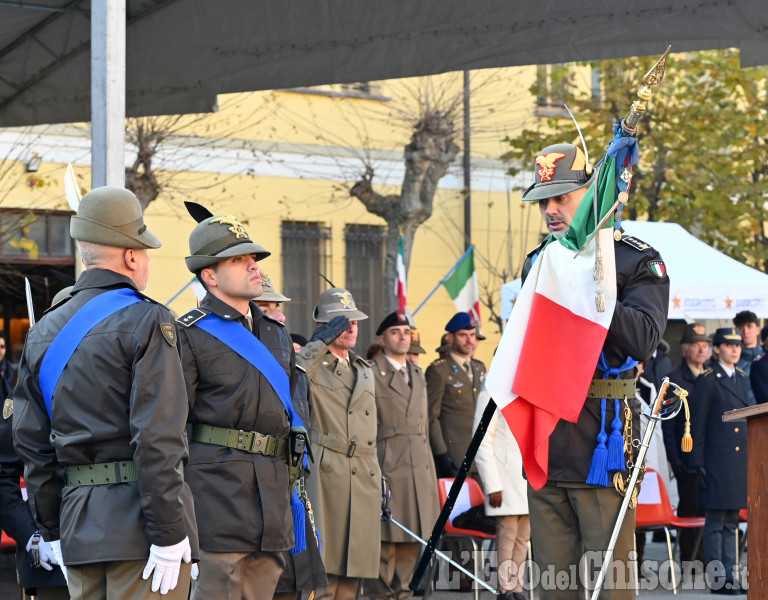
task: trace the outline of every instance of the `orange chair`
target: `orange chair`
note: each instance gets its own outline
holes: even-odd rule
[[[458,528],[452,524],[453,519],[470,508],[484,504],[484,495],[479,485],[474,479],[466,478],[447,523],[445,529],[444,539],[448,538],[467,539],[471,541],[474,551],[473,556],[480,558],[474,561],[474,576],[479,579],[479,565],[485,565],[485,552],[481,541],[479,545],[477,540],[495,539],[495,535],[480,531]],[[455,478],[439,478],[438,483],[438,490],[440,506],[443,507]],[[479,600],[479,586],[473,582],[475,600]]]
[[[636,530],[664,530],[666,535],[671,573],[671,580],[674,594],[677,594],[677,586],[675,576],[673,551],[669,529],[694,528],[704,527],[705,517],[679,517],[676,512],[676,508],[672,506],[663,480],[655,470],[647,468],[638,498],[638,503],[636,511]]]

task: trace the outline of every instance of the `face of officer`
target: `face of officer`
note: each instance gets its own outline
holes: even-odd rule
[[[447,334],[447,341],[451,344],[452,352],[466,359],[470,357],[475,351],[477,346],[476,329],[463,329],[452,333]]]
[[[709,343],[705,341],[696,341],[698,342],[687,343],[682,346],[682,352],[686,361],[700,369],[711,356],[711,348]]]
[[[754,322],[748,322],[737,327],[741,334],[744,346],[750,348],[756,347],[758,344],[758,336],[761,328]]]
[[[272,301],[258,301],[254,301],[262,310],[269,317],[282,323],[284,323],[286,319],[285,315],[281,311],[279,307],[279,303]]]
[[[358,332],[358,320],[350,321],[349,327],[337,338],[328,346],[334,354],[343,358],[346,358],[349,350],[353,349],[356,343]],[[322,326],[322,323],[317,324]]]
[[[736,344],[724,343],[715,346],[713,350],[722,364],[730,368],[733,368],[740,358],[741,354],[741,344]]]
[[[588,187],[584,187],[562,195],[540,200],[538,202],[541,213],[549,232],[558,237],[564,235],[567,230],[580,203],[587,191]]]
[[[248,302],[253,298],[262,295],[262,283],[260,273],[260,268],[255,255],[242,255],[228,258],[202,270],[201,276],[211,294],[235,308],[244,314],[248,312]]]
[[[383,348],[384,353],[403,362],[410,347],[412,340],[412,333],[411,328],[406,324],[401,326],[395,326],[387,328],[378,338]]]

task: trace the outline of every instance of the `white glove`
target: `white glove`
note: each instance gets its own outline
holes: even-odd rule
[[[66,581],[68,584],[67,570],[62,557],[61,544],[61,540],[58,540],[50,542],[50,548],[56,560],[62,571]],[[41,547],[41,563],[42,561],[42,545]]]
[[[197,580],[199,576],[199,568],[197,563],[193,563],[191,567],[191,579],[197,581]]]
[[[154,593],[159,589],[161,594],[165,594],[177,586],[181,560],[187,563],[191,562],[191,549],[188,537],[175,545],[162,547],[152,544],[148,561],[143,572],[143,579],[147,580],[154,570],[151,589]]]
[[[32,535],[27,543],[26,548],[27,552],[30,553],[32,544],[35,537],[37,536],[38,540],[37,544],[38,546],[39,566],[48,571],[53,571],[53,565],[59,565],[58,561],[49,543],[44,541],[39,535],[39,532]]]

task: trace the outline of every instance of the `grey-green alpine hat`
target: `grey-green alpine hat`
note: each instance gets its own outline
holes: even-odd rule
[[[76,240],[121,248],[144,249],[155,249],[161,247],[161,243],[156,236],[149,231],[144,223],[141,206],[135,195],[125,188],[106,186],[93,189],[83,196],[75,216],[71,217],[70,226],[70,236]]]
[[[274,285],[269,277],[266,273],[261,272],[262,285],[263,293],[259,296],[252,299],[257,302],[261,301],[264,302],[290,302],[291,298],[286,297],[275,290]]]
[[[353,298],[350,292],[342,288],[330,288],[322,293],[319,298],[313,314],[313,318],[315,322],[327,322],[337,316],[343,316],[351,320],[363,320],[368,318],[368,315],[357,309]]]
[[[233,215],[220,215],[207,218],[200,222],[193,230],[189,237],[190,255],[184,259],[190,272],[195,273],[201,269],[209,266],[231,257],[252,254],[256,256],[256,260],[261,260],[271,255],[265,248],[251,240],[241,223]]]
[[[587,164],[584,152],[576,146],[571,144],[555,144],[545,148],[540,152],[535,161],[535,182],[522,194],[522,201],[537,201],[562,195],[590,185],[595,178],[596,170]]]

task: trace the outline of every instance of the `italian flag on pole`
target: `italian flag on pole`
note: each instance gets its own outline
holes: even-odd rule
[[[612,219],[597,232],[593,200],[597,194],[597,224],[611,212],[616,194],[615,158],[606,157],[596,180],[588,191],[578,209],[565,236],[558,240],[553,237],[537,258],[514,306],[486,379],[486,387],[509,424],[521,450],[526,476],[534,489],[540,489],[548,480],[549,438],[560,419],[575,422],[579,416],[611,322],[616,303],[616,279]],[[604,297],[604,311],[598,310],[596,300],[597,283],[594,277],[598,246],[602,257],[604,275],[599,285]]]
[[[395,281],[395,287],[394,292],[398,299],[398,317],[401,319],[406,319],[407,292],[406,271],[404,261],[404,241],[402,232],[399,237],[399,242],[397,260],[397,277]]]
[[[465,254],[464,258],[458,263],[453,273],[442,283],[453,301],[458,311],[471,313],[479,327],[482,323],[480,312],[480,301],[477,274],[475,269],[474,252],[474,245]]]

